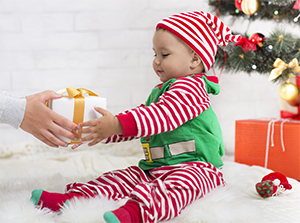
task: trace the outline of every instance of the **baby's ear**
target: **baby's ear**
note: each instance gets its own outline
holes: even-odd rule
[[[191,69],[194,69],[198,67],[199,66],[203,67],[201,68],[204,69],[202,61],[200,57],[194,52],[192,52],[191,67]]]

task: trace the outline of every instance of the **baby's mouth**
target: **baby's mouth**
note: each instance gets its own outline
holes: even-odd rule
[[[157,72],[159,75],[164,72],[161,70],[157,70]]]

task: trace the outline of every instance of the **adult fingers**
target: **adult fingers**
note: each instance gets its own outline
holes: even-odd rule
[[[56,145],[66,147],[68,146],[68,143],[60,139],[56,136],[55,137],[54,133],[49,130],[45,130],[47,131],[42,132],[42,134],[47,140]]]
[[[35,137],[44,143],[51,147],[57,147],[59,146],[51,141],[49,141],[46,137],[41,134],[33,134]]]
[[[55,123],[52,124],[50,128],[51,132],[56,134],[57,135],[65,137],[71,140],[75,140],[76,141],[78,140],[78,136],[77,135],[73,133],[69,130]]]
[[[77,130],[75,129],[79,128],[79,126],[75,124],[75,123],[64,117],[58,114],[51,110],[50,109],[51,116],[54,122],[59,125],[67,128],[73,130]],[[68,134],[66,135],[62,135],[66,137],[68,138],[73,136],[70,135],[72,134],[67,133],[67,131],[63,131],[63,134]]]

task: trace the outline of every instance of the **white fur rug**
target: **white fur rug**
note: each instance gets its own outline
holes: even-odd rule
[[[0,223],[99,223],[104,222],[102,216],[105,211],[116,209],[126,201],[118,202],[110,201],[104,198],[97,198],[82,200],[75,200],[58,215],[46,210],[36,209],[30,199],[31,191],[35,189],[43,189],[55,192],[63,192],[66,184],[76,181],[85,182],[96,177],[106,171],[126,167],[130,165],[136,165],[139,159],[143,157],[142,151],[138,141],[107,145],[100,145],[90,148],[83,146],[74,151],[69,148],[60,148],[56,149],[47,147],[37,142],[28,144],[17,145],[9,147],[0,147]],[[293,187],[292,191],[287,191],[279,196],[263,199],[256,193],[255,184],[260,181],[263,176],[272,171],[255,165],[251,167],[233,162],[233,157],[225,156],[223,172],[227,181],[227,186],[216,190],[186,208],[179,217],[167,222],[174,223],[198,223],[202,222],[223,223],[235,222],[239,223],[246,222],[260,223],[271,222],[286,222],[293,223],[300,222],[300,183],[295,180],[288,178]]]

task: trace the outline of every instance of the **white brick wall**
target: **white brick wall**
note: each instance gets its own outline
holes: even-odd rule
[[[152,37],[155,25],[162,18],[178,12],[192,10],[203,10],[208,11],[207,1],[193,0],[113,0],[109,1],[99,0],[0,0],[0,89],[5,90],[16,96],[23,96],[48,89],[57,90],[71,86],[89,88],[108,100],[108,109],[114,114],[137,105],[145,101],[148,94],[154,85],[158,83],[158,79],[152,70]],[[224,137],[227,153],[234,153],[234,123],[236,119],[279,116],[277,86],[268,82],[266,77],[255,74],[250,77],[246,74],[229,74],[223,73],[221,77],[221,95],[212,97],[213,107],[219,118],[224,133]],[[0,147],[34,139],[22,130],[16,130],[6,125],[0,124]],[[258,22],[250,26],[249,32],[267,32],[265,23]],[[232,25],[233,30],[243,31],[248,24],[242,20]],[[231,18],[224,18],[228,25]],[[267,27],[271,30],[273,24]]]

